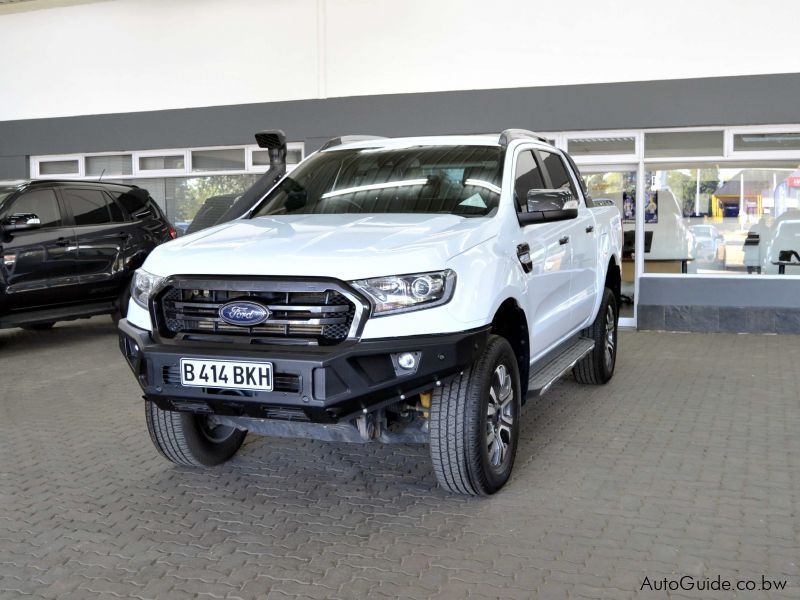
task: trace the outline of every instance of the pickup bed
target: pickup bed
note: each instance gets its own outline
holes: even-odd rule
[[[494,494],[509,480],[517,448],[522,405],[570,370],[581,383],[604,384],[613,376],[616,360],[622,231],[619,210],[611,203],[591,200],[570,157],[529,131],[507,130],[498,135],[452,136],[395,139],[355,137],[331,140],[265,193],[244,216],[157,247],[134,277],[127,319],[120,322],[120,347],[144,392],[147,427],[159,453],[178,465],[212,466],[232,458],[248,433],[339,441],[429,444],[433,468],[440,484],[455,494]]]

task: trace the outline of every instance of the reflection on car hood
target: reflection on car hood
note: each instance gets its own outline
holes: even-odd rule
[[[444,268],[447,260],[494,236],[493,218],[468,218],[452,215],[410,214],[318,214],[313,215],[279,216],[242,219],[183,237],[158,247],[148,258],[144,268],[157,275],[198,274],[329,276],[347,280],[380,275],[420,272]]]

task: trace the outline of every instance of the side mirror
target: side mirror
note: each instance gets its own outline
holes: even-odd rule
[[[539,223],[560,221],[578,218],[577,202],[570,191],[563,189],[531,189],[527,195],[527,212],[518,212],[518,219],[521,226]]]
[[[36,214],[30,213],[18,213],[9,216],[0,224],[5,232],[12,232],[35,229],[41,227],[41,220]]]

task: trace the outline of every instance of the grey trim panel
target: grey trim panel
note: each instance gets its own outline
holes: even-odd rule
[[[658,306],[648,305],[638,305],[638,329],[643,330],[687,331],[698,332],[799,334],[800,334],[800,308],[765,308],[683,305]]]
[[[31,155],[134,150],[252,143],[254,131],[277,127],[286,131],[288,140],[307,142],[307,150],[317,149],[328,138],[351,132],[391,136],[484,132],[498,132],[511,126],[541,131],[783,123],[800,123],[800,73],[655,81],[367,96],[238,105],[0,122],[0,157],[20,158]],[[28,173],[19,172],[13,163],[0,162],[0,177],[24,177]]]
[[[768,308],[798,309],[800,294],[800,278],[786,276],[785,278],[766,278],[755,274],[748,277],[714,278],[706,278],[699,276],[693,276],[662,278],[644,276],[640,279],[638,303],[641,310],[642,305],[657,306],[698,306]]]

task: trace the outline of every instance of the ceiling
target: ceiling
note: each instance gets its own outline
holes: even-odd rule
[[[103,0],[0,0],[0,15],[19,12],[59,7],[92,2],[105,1]]]

